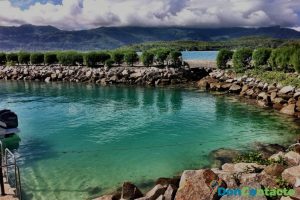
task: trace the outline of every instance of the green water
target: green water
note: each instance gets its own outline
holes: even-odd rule
[[[0,82],[0,108],[10,108],[19,115],[22,142],[17,152],[22,176],[23,187],[27,199],[39,200],[72,199],[85,199],[112,191],[121,185],[123,181],[129,180],[143,187],[159,177],[169,177],[177,174],[186,169],[194,169],[209,165],[209,152],[221,148],[247,149],[256,142],[277,143],[283,143],[295,137],[298,128],[292,118],[275,114],[273,111],[265,110],[239,102],[234,99],[191,90],[177,89],[164,89],[121,87],[105,87],[77,84],[55,84],[12,82]]]

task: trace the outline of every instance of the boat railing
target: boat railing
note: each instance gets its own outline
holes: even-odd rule
[[[15,155],[8,149],[3,147],[3,144],[0,140],[1,160],[1,170],[0,174],[4,172],[3,178],[5,178],[6,183],[7,183],[13,188],[15,188],[15,195],[20,199],[18,200],[22,200],[22,191],[20,175],[20,171],[18,166],[17,163]],[[2,194],[5,194],[5,191],[1,191]]]

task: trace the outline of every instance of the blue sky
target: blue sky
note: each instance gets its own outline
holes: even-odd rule
[[[88,29],[105,26],[171,26],[194,27],[254,27],[279,25],[285,27],[292,27],[300,30],[300,0],[0,0],[0,26],[18,26],[23,24],[44,25],[50,25],[61,29],[74,30]]]

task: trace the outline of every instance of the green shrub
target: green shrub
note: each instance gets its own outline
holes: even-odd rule
[[[18,62],[21,64],[26,64],[27,65],[30,61],[30,53],[26,52],[19,52],[18,55]]]
[[[254,66],[257,68],[261,66],[269,64],[268,63],[268,61],[271,55],[272,50],[269,48],[258,48],[260,49],[256,49],[253,53],[252,58],[254,62]]]
[[[139,58],[136,52],[134,51],[127,51],[126,53],[125,51],[124,57],[125,61],[128,65],[133,66],[133,64],[139,60]]]
[[[112,54],[112,59],[116,64],[121,65],[124,61],[124,53],[118,51],[114,51]]]
[[[30,58],[30,63],[36,65],[45,63],[44,62],[44,54],[42,53],[31,53]]]
[[[97,66],[97,62],[98,64],[100,61],[100,56],[98,55],[101,55],[97,52],[89,52],[84,55],[84,60],[85,64],[89,67],[95,67]]]
[[[293,66],[296,72],[300,73],[300,49],[298,49],[298,50],[294,52],[291,58],[291,63]]]
[[[276,70],[277,69],[277,65],[276,60],[278,56],[279,52],[278,49],[273,49],[271,53],[270,58],[268,60],[269,65],[271,66],[273,70]]]
[[[147,66],[148,67],[152,65],[153,65],[154,59],[154,54],[150,52],[146,51],[144,53],[143,51],[142,57],[141,57],[143,65]]]
[[[169,53],[170,55],[170,50],[166,48],[162,48],[154,50],[155,54],[155,61],[160,65],[164,65],[165,62],[168,57]]]
[[[6,61],[6,54],[2,52],[0,52],[0,65],[5,65]]]
[[[221,69],[223,69],[227,68],[227,62],[232,59],[233,53],[232,51],[225,49],[223,49],[219,51],[217,58],[217,67]]]
[[[170,61],[171,61],[173,66],[176,67],[180,67],[181,65],[181,63],[182,59],[181,61],[182,53],[180,51],[176,51],[175,50],[171,51],[169,55],[170,57]]]
[[[115,63],[113,59],[109,59],[105,61],[105,65],[108,67],[112,67],[114,63]]]
[[[60,64],[62,65],[69,66],[78,64],[81,65],[83,64],[83,55],[80,53],[73,51],[68,51],[66,52],[61,52],[57,54],[57,58]]]
[[[16,53],[8,53],[10,54],[6,54],[6,61],[12,64],[18,63],[18,54]]]
[[[54,64],[58,63],[57,54],[54,52],[48,52],[44,54],[44,60],[45,64],[51,65],[49,64]]]
[[[234,52],[233,57],[233,65],[236,72],[242,72],[246,70],[250,65],[252,54],[252,50],[247,48],[243,48]]]
[[[276,69],[280,71],[290,71],[294,69],[290,66],[291,55],[292,56],[295,50],[294,48],[288,47],[282,47],[284,48],[279,48],[277,51],[277,56],[275,60],[276,65]]]
[[[103,64],[104,65],[108,59],[109,60],[111,58],[110,54],[105,52],[98,52],[99,60],[99,62]]]

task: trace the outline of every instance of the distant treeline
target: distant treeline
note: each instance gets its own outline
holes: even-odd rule
[[[219,41],[167,41],[149,42],[138,44],[131,45],[120,48],[121,49],[129,49],[137,51],[143,51],[155,48],[170,48],[175,49],[179,51],[186,51],[184,50],[193,51],[200,51],[219,50],[224,48],[229,49],[235,49],[247,47],[248,48],[254,49],[259,47],[274,48],[278,47],[287,43],[291,42],[290,40],[278,39],[271,38],[267,37],[255,37],[243,37],[236,39],[227,40]]]
[[[68,51],[44,52],[23,52],[25,51],[10,53],[0,53],[0,65],[14,65],[21,64],[26,65],[30,64],[35,65],[45,65],[60,64],[65,66],[80,65],[85,65],[89,67],[98,67],[106,65],[106,66],[110,67],[114,65],[118,66],[124,63],[130,66],[134,66],[134,63],[141,62],[146,66],[150,66],[154,65],[158,66],[162,66],[166,64],[176,67],[180,66],[182,61],[181,56],[182,56],[181,52],[170,48],[157,48],[146,51],[143,51],[141,55],[139,56],[136,51],[130,50],[99,51],[86,52]]]
[[[243,72],[248,69],[254,69],[270,71],[295,72],[300,72],[300,44],[294,43],[288,43],[284,45],[277,48],[258,48],[254,50],[247,48],[243,48],[233,51],[227,49],[223,49],[219,51],[217,58],[217,66],[222,69],[232,67],[237,72]]]

